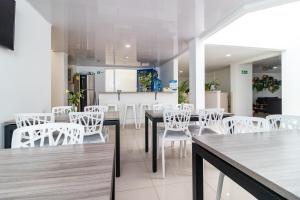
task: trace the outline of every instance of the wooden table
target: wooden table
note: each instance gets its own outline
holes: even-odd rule
[[[234,181],[258,199],[274,200],[281,199],[300,200],[300,130],[292,131],[261,133],[255,133],[231,135],[211,135],[194,137],[193,150],[193,200],[203,200],[203,158],[221,171],[228,177]]]
[[[148,126],[148,121],[151,120],[152,122],[152,170],[154,173],[157,172],[157,124],[163,122],[163,111],[147,110],[145,112],[145,152],[148,152],[149,146],[148,136],[149,137],[148,131],[149,133]],[[198,121],[199,121],[199,115],[197,112],[193,112],[190,119],[191,122]],[[225,113],[223,116],[224,118],[227,117],[234,115],[230,113]]]
[[[104,116],[104,126],[115,126],[115,139],[116,157],[116,177],[120,177],[120,121],[119,112],[106,112]],[[15,121],[4,122],[4,147],[7,148],[11,148],[11,144],[13,131],[17,128]],[[58,122],[69,122],[69,118],[68,115],[59,115],[55,117],[55,121]]]
[[[82,145],[72,145],[53,147],[47,147],[24,149],[6,149],[0,150],[0,199],[7,200],[7,199],[38,200],[90,200],[94,199],[105,200],[114,199],[114,153],[115,149],[114,144],[86,144]]]

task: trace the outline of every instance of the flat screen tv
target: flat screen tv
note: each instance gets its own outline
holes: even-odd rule
[[[9,49],[14,50],[14,39],[15,21],[15,12],[16,4],[15,0],[0,0],[0,45]]]

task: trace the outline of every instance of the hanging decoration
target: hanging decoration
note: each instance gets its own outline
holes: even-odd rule
[[[260,92],[267,89],[269,92],[273,93],[280,89],[281,84],[281,80],[278,80],[271,76],[265,75],[264,74],[261,78],[257,77],[253,77],[253,90],[257,90],[255,91]]]

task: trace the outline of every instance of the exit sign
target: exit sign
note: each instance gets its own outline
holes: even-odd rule
[[[244,75],[248,74],[248,70],[241,70],[241,74],[245,74]]]

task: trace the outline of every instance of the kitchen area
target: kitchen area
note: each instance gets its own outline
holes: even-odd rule
[[[68,89],[71,91],[83,91],[83,96],[77,109],[80,111],[86,106],[91,105],[107,105],[111,110],[120,112],[120,116],[124,123],[124,124],[135,124],[138,128],[144,120],[144,110],[151,109],[154,104],[172,104],[174,105],[178,103],[178,94],[177,90],[178,84],[178,70],[172,66],[166,66],[162,71],[160,67],[144,67],[140,68],[128,67],[103,67],[81,66],[70,66],[68,72]]]

